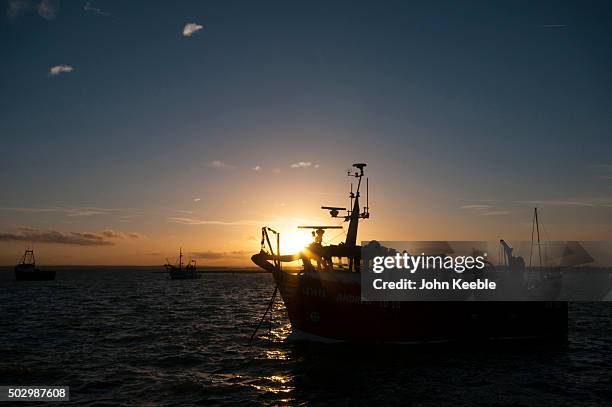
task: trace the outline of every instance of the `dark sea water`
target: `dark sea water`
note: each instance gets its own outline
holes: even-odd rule
[[[11,269],[0,269],[0,385],[70,385],[71,401],[63,404],[134,405],[268,404],[413,405],[578,405],[612,405],[612,303],[583,303],[570,305],[569,340],[568,345],[500,344],[485,347],[457,344],[450,346],[381,346],[305,345],[284,341],[291,330],[281,300],[276,304],[271,332],[266,326],[251,347],[247,342],[273,291],[272,276],[265,274],[207,274],[200,280],[171,281],[149,269],[113,269],[59,270],[55,282],[15,282]]]

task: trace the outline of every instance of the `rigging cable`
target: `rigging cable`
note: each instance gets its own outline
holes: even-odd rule
[[[250,337],[249,342],[248,344],[251,345],[252,341],[262,324],[265,319],[266,315],[270,312],[270,331],[271,329],[271,323],[272,325],[271,318],[272,318],[271,309],[274,304],[277,295],[278,289],[278,285],[276,285],[273,293],[267,307],[258,324],[253,332]]]

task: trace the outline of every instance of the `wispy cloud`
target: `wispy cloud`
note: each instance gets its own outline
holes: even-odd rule
[[[187,23],[184,27],[182,32],[184,37],[190,37],[197,32],[203,29],[203,26],[199,24],[195,23]]]
[[[201,198],[194,198],[193,201],[196,202],[200,202],[201,200]]]
[[[171,212],[175,213],[191,215],[191,214],[195,214],[196,212],[192,210],[181,209],[175,208],[161,207],[162,211],[167,212]]]
[[[605,180],[612,180],[612,165],[608,164],[595,164],[590,166],[590,168],[594,170],[595,174],[595,178]]]
[[[139,234],[140,233],[132,232],[127,233],[116,231],[111,229],[107,229],[100,232],[98,233],[101,235],[106,238],[113,239],[131,239],[135,240],[143,238],[143,235]]]
[[[52,20],[56,18],[59,10],[58,1],[56,0],[42,0],[38,2],[31,0],[9,0],[7,14],[9,18],[14,19],[24,12],[28,12],[36,11],[39,16],[48,20]]]
[[[561,199],[543,200],[521,201],[517,201],[517,203],[535,205],[563,206],[595,207],[599,207],[612,208],[612,199],[590,198],[577,198],[575,199]]]
[[[62,213],[68,216],[75,217],[82,216],[105,215],[110,212],[119,211],[115,209],[88,208],[58,207],[42,208],[20,207],[0,207],[0,211],[7,211],[29,213]]]
[[[9,17],[10,18],[14,19],[18,17],[21,12],[27,10],[31,7],[30,6],[29,2],[25,0],[12,0],[8,2],[8,9],[7,13]]]
[[[510,214],[510,212],[508,211],[502,210],[498,210],[496,211],[491,211],[483,213],[483,216],[497,216]]]
[[[469,211],[474,214],[478,214],[482,216],[497,216],[510,214],[510,212],[506,210],[500,209],[496,209],[495,206],[486,204],[467,204],[458,208],[461,210]]]
[[[295,169],[300,168],[319,168],[319,164],[313,163],[310,161],[302,161],[295,163],[291,164],[291,166],[290,167]]]
[[[477,204],[470,204],[468,205],[464,205],[460,207],[460,209],[469,210],[483,210],[491,208],[491,205]]]
[[[53,243],[86,246],[106,246],[113,245],[113,242],[107,240],[102,236],[98,234],[85,232],[62,232],[54,230],[41,230],[30,228],[19,228],[13,232],[0,232],[0,241],[20,241],[42,243]]]
[[[188,225],[208,225],[231,226],[237,226],[246,225],[250,226],[263,224],[265,222],[253,220],[223,221],[219,220],[207,220],[194,218],[176,217],[170,217],[167,221]]]
[[[11,232],[0,232],[0,241],[21,241],[35,243],[50,243],[83,246],[111,246],[115,244],[112,240],[123,239],[138,239],[143,236],[134,232],[128,233],[118,232],[111,230],[105,230],[98,232],[76,232],[72,231],[68,232],[55,230],[44,230],[27,227],[20,227]]]
[[[212,160],[208,165],[209,168],[212,168],[222,170],[234,170],[235,168],[234,166],[230,165],[219,160]]]
[[[69,73],[74,71],[74,67],[70,65],[61,64],[63,65],[59,65],[51,67],[49,71],[49,75],[52,76],[57,76],[64,73]]]
[[[209,251],[205,251],[203,252],[193,252],[189,255],[197,259],[202,259],[213,260],[229,258],[241,258],[246,257],[250,255],[248,252],[244,251],[219,252]]]
[[[257,165],[256,166],[252,168],[252,170],[258,172],[256,171],[260,171],[264,169],[261,166]]]
[[[58,5],[50,0],[42,0],[37,7],[37,11],[40,16],[48,20],[51,20],[56,18],[58,10]]]
[[[86,13],[91,15],[104,16],[108,16],[111,14],[101,10],[101,9],[95,6],[93,1],[87,1],[84,6],[83,8]]]

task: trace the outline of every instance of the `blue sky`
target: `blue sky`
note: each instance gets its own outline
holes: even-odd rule
[[[0,182],[0,262],[10,262],[24,241],[12,239],[24,234],[38,240],[41,233],[94,233],[113,244],[84,247],[77,245],[38,242],[54,261],[151,263],[183,243],[217,261],[239,261],[227,253],[251,250],[258,220],[289,223],[286,219],[318,217],[317,205],[343,203],[346,183],[342,171],[355,160],[368,162],[378,206],[364,237],[391,240],[419,238],[489,238],[512,235],[523,238],[533,205],[541,206],[544,218],[562,239],[612,238],[612,5],[608,2],[245,2],[5,1],[0,28],[0,130],[1,139]],[[182,34],[188,22],[203,26],[189,37]],[[73,70],[52,75],[51,68],[66,65]],[[110,230],[124,235],[116,239],[102,235]],[[177,223],[175,217],[196,222]]]

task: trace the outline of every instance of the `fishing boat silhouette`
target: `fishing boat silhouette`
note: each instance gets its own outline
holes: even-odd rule
[[[174,280],[195,279],[201,278],[201,274],[197,272],[196,264],[195,260],[190,260],[188,264],[183,264],[183,257],[182,248],[180,248],[178,260],[178,264],[171,264],[166,258],[166,263],[164,266],[169,278]]]
[[[14,268],[15,276],[17,281],[47,281],[55,279],[56,272],[52,270],[41,270],[37,268],[33,249],[26,249],[21,262]]]
[[[441,342],[470,339],[545,339],[551,341],[567,341],[567,302],[538,302],[420,301],[387,302],[379,301],[361,301],[361,275],[363,271],[361,246],[357,245],[358,226],[360,221],[370,218],[368,190],[368,181],[366,177],[366,206],[360,207],[360,193],[366,163],[356,163],[347,174],[357,180],[357,190],[350,192],[351,207],[343,217],[339,215],[346,208],[329,206],[321,207],[328,210],[332,218],[342,218],[349,223],[345,241],[336,245],[324,245],[322,237],[326,230],[339,227],[320,225],[304,227],[314,230],[315,240],[305,249],[298,253],[284,255],[280,253],[280,234],[270,227],[262,227],[261,251],[250,258],[256,265],[272,273],[278,291],[283,299],[292,328],[290,339],[329,342],[379,342],[414,343]],[[283,263],[291,262],[301,260],[302,266],[300,270],[283,269]],[[271,242],[270,235],[276,235],[276,245]]]

